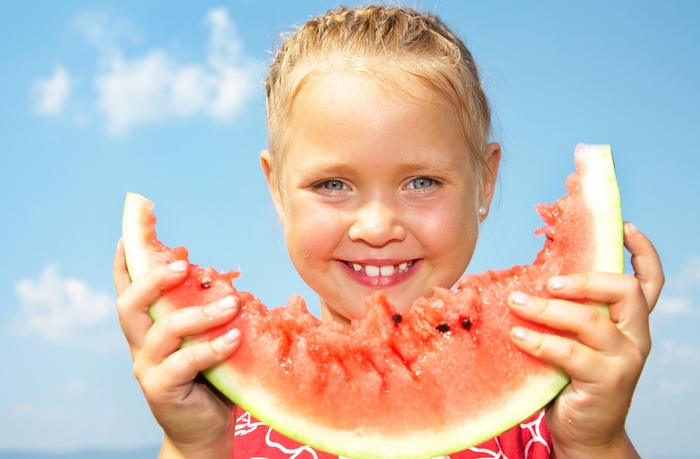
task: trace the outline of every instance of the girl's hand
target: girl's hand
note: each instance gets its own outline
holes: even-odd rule
[[[552,436],[555,456],[559,459],[577,457],[613,458],[638,457],[625,432],[625,421],[636,385],[651,347],[651,341],[648,318],[658,299],[664,280],[660,259],[651,242],[631,224],[626,223],[624,229],[625,245],[632,255],[633,276],[597,272],[556,277],[549,280],[547,287],[554,299],[533,298],[516,292],[509,299],[509,307],[520,316],[556,329],[571,332],[578,340],[543,334],[517,327],[512,330],[512,340],[522,350],[548,363],[563,368],[571,377],[571,382],[559,395],[547,411],[547,423]],[[595,308],[568,300],[587,300],[609,304],[610,318],[606,317]]]
[[[137,279],[132,283],[126,267],[123,245],[120,240],[114,260],[113,275],[118,296],[117,305],[121,327],[130,347],[134,373],[155,418],[165,431],[165,441],[160,457],[193,457],[230,458],[234,427],[232,404],[197,374],[202,371],[224,360],[233,353],[240,343],[240,335],[237,329],[210,342],[196,344],[179,350],[183,339],[234,319],[239,309],[238,299],[230,296],[210,305],[190,307],[166,314],[154,324],[148,314],[148,307],[160,297],[162,292],[186,280],[189,266],[184,260],[165,266],[156,267]]]

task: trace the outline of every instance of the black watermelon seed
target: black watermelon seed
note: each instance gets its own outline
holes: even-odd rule
[[[473,324],[471,319],[469,318],[465,319],[464,318],[461,322],[462,327],[466,330],[469,330]]]
[[[444,322],[439,324],[436,327],[437,330],[443,333],[445,333],[449,331],[450,329],[450,327],[448,323]]]
[[[391,317],[396,326],[398,326],[402,321],[402,315],[400,314],[395,314]]]
[[[211,281],[207,279],[204,279],[201,283],[201,287],[205,289],[207,289],[211,287]]]

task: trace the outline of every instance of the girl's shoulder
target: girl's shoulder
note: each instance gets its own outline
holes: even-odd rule
[[[506,459],[548,459],[552,448],[550,435],[545,422],[544,409],[533,416],[500,435],[481,444],[464,451],[445,456],[450,459]],[[263,458],[268,459],[338,459],[337,456],[315,450],[308,446],[303,445],[278,433],[243,410],[238,407],[236,417],[233,459]]]

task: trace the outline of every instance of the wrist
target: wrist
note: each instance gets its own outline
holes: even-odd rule
[[[158,459],[230,459],[232,454],[233,435],[228,435],[221,438],[214,443],[202,446],[196,446],[190,445],[186,446],[176,444],[166,435],[164,439],[163,445],[159,454]]]
[[[599,459],[641,459],[624,429],[620,434],[610,441],[606,443],[598,445],[564,445],[553,440],[553,449],[551,457],[554,459],[588,459],[592,458]]]

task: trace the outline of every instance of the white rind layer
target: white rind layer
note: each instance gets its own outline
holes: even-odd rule
[[[139,277],[145,273],[149,268],[149,258],[150,246],[145,243],[144,239],[144,234],[142,229],[145,224],[145,218],[148,218],[155,204],[142,196],[131,192],[127,192],[123,216],[122,238],[125,249],[126,262],[129,273],[132,279]]]
[[[596,242],[596,252],[591,270],[596,271],[616,273],[622,273],[624,268],[623,237],[620,196],[616,178],[612,151],[610,145],[596,145],[578,144],[575,151],[575,160],[580,169],[580,177],[582,186],[584,201],[590,209],[594,209],[593,216],[594,220],[593,229]]]
[[[615,171],[613,155],[610,145],[600,145],[578,144],[575,150],[574,157],[578,168],[582,186],[584,200],[588,208],[593,209],[593,231],[596,242],[595,247],[596,251],[590,271],[617,273],[624,273],[624,253],[621,202]],[[609,311],[606,304],[596,303],[590,303],[609,318]]]
[[[146,220],[152,216],[152,210],[155,204],[137,193],[127,192],[123,215],[122,235],[128,272],[133,280],[139,277],[151,268],[150,264],[151,248],[150,241],[144,241],[145,235],[142,228],[148,224]],[[149,315],[154,321],[174,308],[162,297],[149,307]]]

